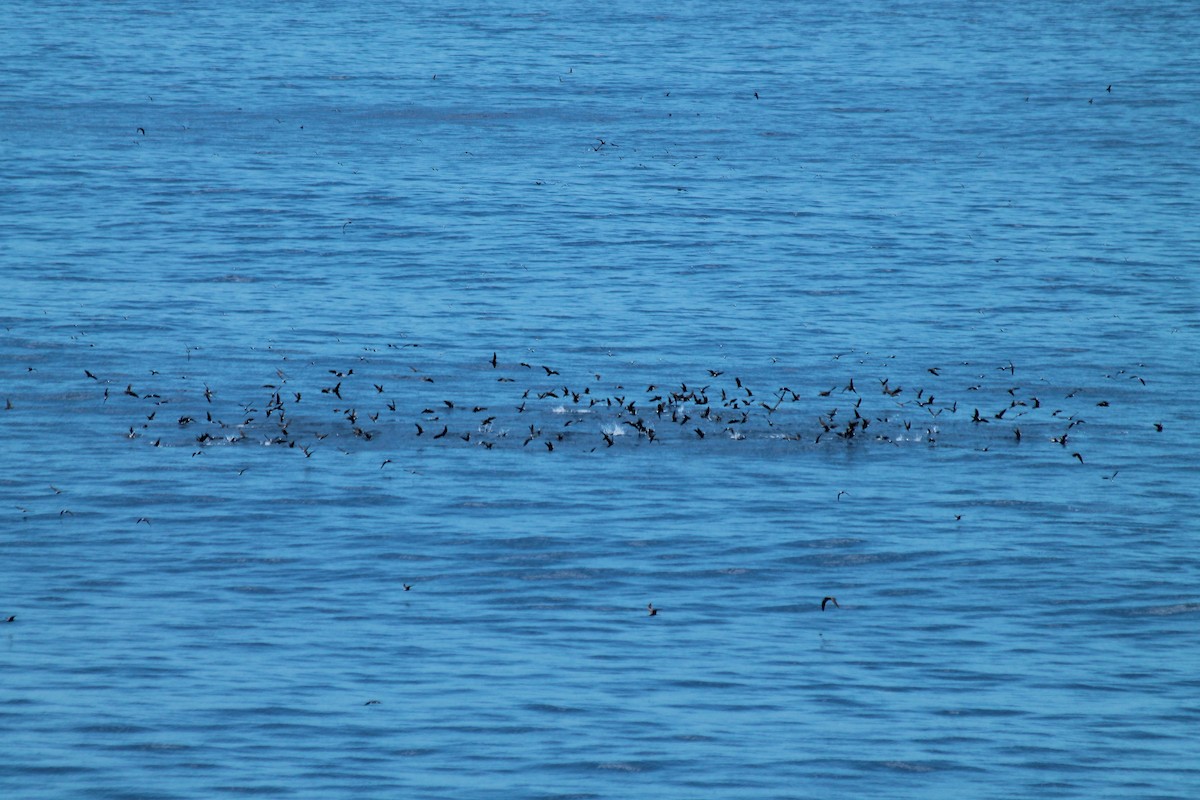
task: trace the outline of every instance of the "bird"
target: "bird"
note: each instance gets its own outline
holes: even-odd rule
[[[498,360],[497,355],[494,351],[492,358],[490,362],[493,368],[497,367]]]
[[[837,500],[840,502],[841,496],[844,494],[849,494],[849,492],[844,490],[838,492],[837,496]]]
[[[658,614],[658,610],[653,607],[652,603],[648,603],[648,616],[655,616]]]
[[[824,611],[826,607],[827,603],[832,602],[834,606],[840,609],[840,606],[837,601],[835,597],[827,596],[822,599],[821,606],[821,610]]]
[[[408,584],[404,583],[406,584],[402,584],[404,591],[409,591],[412,589],[412,585]]]
[[[372,699],[365,702],[364,705],[368,705],[381,704],[381,701],[376,699]]]
[[[1106,92],[1111,93],[1112,89],[1112,85],[1111,84],[1107,86],[1106,91]]]
[[[1081,454],[1077,452],[1073,452],[1075,453],[1072,453],[1072,457],[1074,457],[1078,459],[1080,463],[1084,463],[1084,460]]]
[[[4,622],[9,623],[11,623],[15,621],[15,615],[11,615],[4,620]]]

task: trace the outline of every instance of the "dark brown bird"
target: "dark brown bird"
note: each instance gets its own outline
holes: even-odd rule
[[[412,589],[412,585],[406,584],[402,584],[403,586],[404,591],[409,591]]]
[[[15,621],[15,615],[12,615],[5,619],[4,622],[9,623],[11,623]]]
[[[1072,452],[1072,456],[1078,459],[1080,463],[1084,463],[1084,460],[1081,454],[1077,452],[1073,453]]]
[[[658,610],[653,607],[652,603],[648,603],[648,616],[657,616]]]
[[[827,603],[832,602],[834,606],[840,609],[840,606],[837,601],[835,597],[827,596],[823,598],[821,605],[821,610],[824,611],[826,607]]]

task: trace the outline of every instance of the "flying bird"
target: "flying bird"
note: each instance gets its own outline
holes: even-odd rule
[[[840,609],[840,606],[837,601],[835,597],[827,596],[822,599],[821,610],[824,611],[826,607],[827,603],[832,602],[834,606]]]

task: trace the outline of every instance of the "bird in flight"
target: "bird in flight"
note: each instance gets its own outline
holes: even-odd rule
[[[821,610],[824,611],[826,607],[827,603],[832,602],[835,607],[840,609],[840,606],[837,601],[835,597],[827,596],[823,598],[821,605]]]

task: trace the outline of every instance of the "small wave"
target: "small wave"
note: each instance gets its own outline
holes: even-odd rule
[[[1200,603],[1183,603],[1179,604],[1160,606],[1154,606],[1142,608],[1124,610],[1118,613],[1128,616],[1170,616],[1182,614],[1200,613]]]

